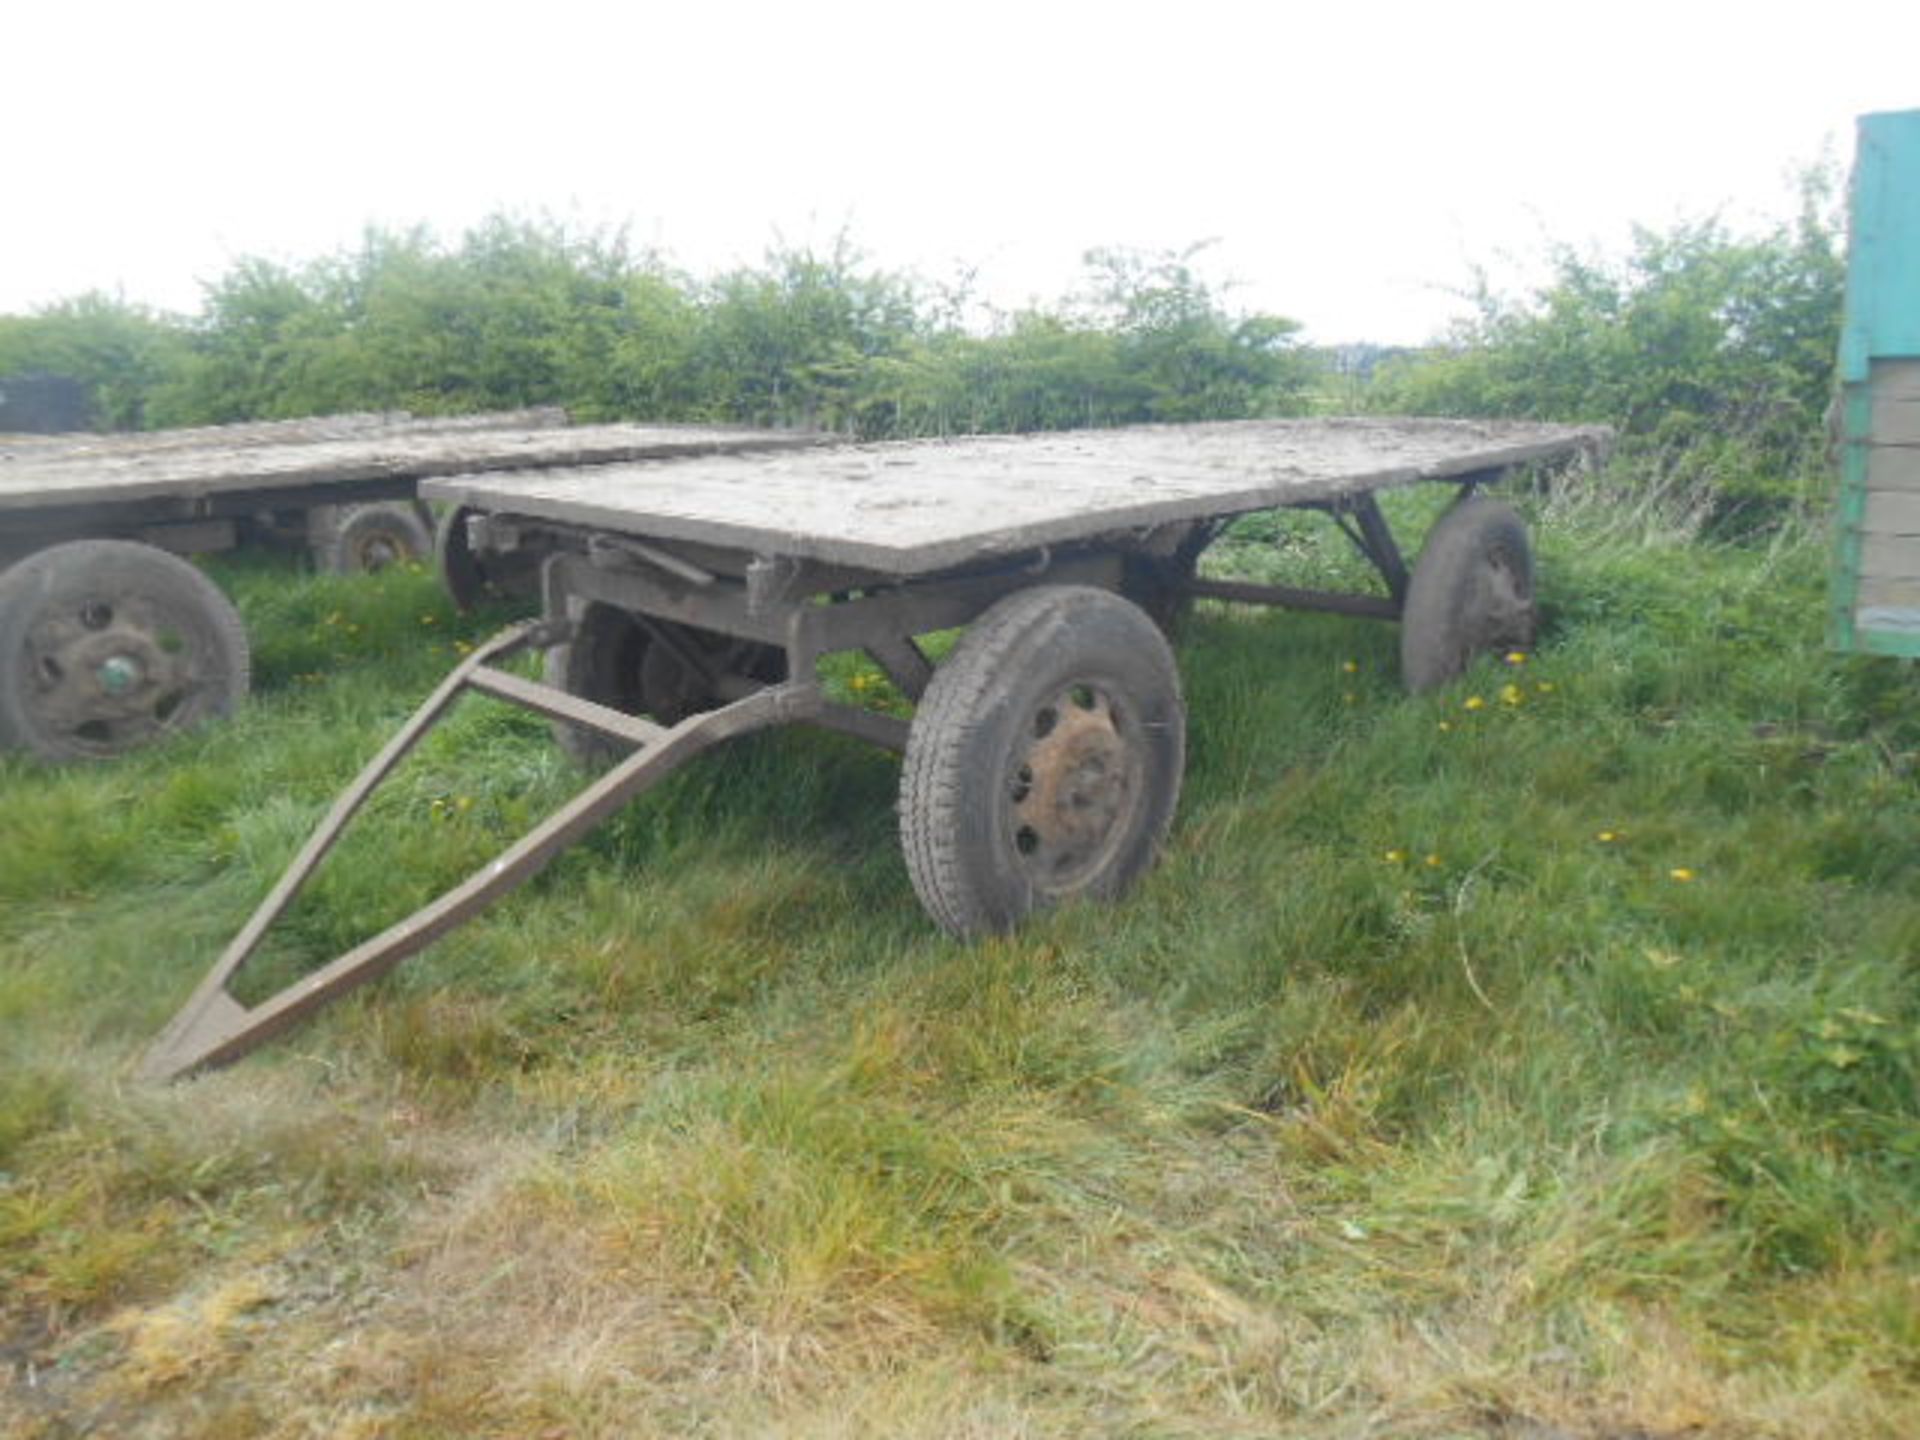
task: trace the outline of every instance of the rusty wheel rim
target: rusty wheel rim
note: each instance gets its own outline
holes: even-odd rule
[[[31,679],[25,700],[36,726],[69,738],[86,751],[110,755],[134,747],[193,718],[194,698],[203,685],[202,658],[186,627],[153,602],[140,597],[95,595],[50,611],[34,622],[26,637],[26,661]]]
[[[1127,839],[1141,800],[1146,759],[1136,723],[1110,692],[1096,685],[1081,683],[1064,688],[1031,711],[1007,778],[1009,851],[1037,889],[1055,895],[1076,891],[1103,874]]]
[[[376,530],[358,538],[353,546],[353,560],[357,570],[368,573],[376,573],[413,557],[411,548],[402,537],[390,532]]]

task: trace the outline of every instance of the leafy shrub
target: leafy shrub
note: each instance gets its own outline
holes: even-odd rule
[[[179,320],[97,291],[53,304],[30,316],[0,315],[0,375],[38,373],[73,377],[89,388],[94,423],[106,429],[137,429],[154,422],[148,406],[152,396],[179,368],[186,356],[185,340]]]
[[[1611,423],[1622,436],[1622,454],[1641,474],[1706,491],[1722,512],[1763,509],[1810,497],[1825,474],[1825,426],[1842,306],[1844,247],[1825,175],[1805,179],[1799,215],[1752,237],[1734,234],[1717,219],[1683,223],[1664,231],[1636,229],[1630,249],[1621,259],[1597,259],[1562,245],[1550,250],[1550,279],[1531,294],[1518,298],[1497,294],[1481,279],[1476,313],[1441,346],[1384,364],[1371,397],[1379,408],[1417,413],[1522,417]]]
[[[671,270],[652,254],[632,252],[619,233],[578,235],[553,224],[494,216],[450,245],[425,230],[368,232],[353,250],[296,266],[246,257],[207,287],[199,315],[168,318],[95,295],[26,317],[0,317],[0,368],[70,374],[92,387],[99,421],[113,428],[201,424],[357,410],[451,413],[559,403],[583,419],[636,418],[824,427],[868,437],[1030,429],[1287,413],[1298,409],[1313,368],[1295,345],[1293,321],[1230,311],[1197,272],[1194,249],[1157,255],[1111,249],[1088,254],[1089,294],[995,318],[983,334],[959,323],[970,297],[932,292],[911,278],[873,267],[843,235],[827,248],[777,247],[760,262],[703,281]]]

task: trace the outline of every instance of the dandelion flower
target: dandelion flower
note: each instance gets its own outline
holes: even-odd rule
[[[1344,673],[1351,674],[1357,673],[1358,667],[1357,661],[1349,659],[1342,663],[1342,669]]]
[[[1505,662],[1511,666],[1517,666],[1524,665],[1527,661],[1528,657],[1526,653],[1518,650],[1506,653]]]
[[[1618,840],[1618,832],[1611,830],[1602,830],[1597,833],[1596,839],[1603,844],[1611,844]]]
[[[1406,858],[1405,851],[1398,849],[1390,849],[1384,853],[1383,859],[1387,864],[1402,864]]]
[[[431,626],[437,623],[437,617],[431,614],[422,614],[420,617],[420,624],[424,626]]]
[[[1692,869],[1685,867],[1676,867],[1669,870],[1669,875],[1672,880],[1679,883],[1687,883],[1695,879],[1695,873]]]
[[[1518,706],[1524,702],[1524,693],[1518,685],[1510,683],[1503,686],[1499,694],[1501,702],[1508,706]]]
[[[1536,686],[1536,690],[1542,694],[1549,694],[1553,692],[1555,688],[1553,682],[1541,681]]]
[[[1442,857],[1436,853],[1430,853],[1425,856],[1423,863],[1429,868],[1439,868],[1442,863]]]
[[[1437,727],[1439,731],[1445,733],[1451,731],[1453,727],[1450,721],[1443,720],[1439,722]]]
[[[1471,695],[1464,702],[1462,707],[1469,711],[1476,711],[1484,708],[1486,702],[1483,697],[1476,695]]]

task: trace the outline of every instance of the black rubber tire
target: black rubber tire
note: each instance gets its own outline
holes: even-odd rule
[[[1141,608],[1167,636],[1176,638],[1192,613],[1193,598],[1183,587],[1196,576],[1201,555],[1216,538],[1216,528],[1201,522],[1186,527],[1174,544],[1163,553],[1134,552],[1126,557],[1125,597]]]
[[[312,548],[318,568],[333,574],[373,573],[397,563],[424,562],[434,554],[434,536],[416,508],[402,501],[335,507],[315,528]]]
[[[1418,695],[1457,679],[1476,655],[1489,650],[1524,649],[1532,645],[1535,633],[1534,568],[1525,524],[1510,507],[1492,500],[1472,496],[1459,501],[1433,525],[1411,575],[1401,629],[1402,674],[1407,690]]]
[[[243,622],[225,595],[190,563],[152,546],[119,540],[83,540],[40,550],[0,574],[0,746],[21,749],[48,760],[108,759],[233,711],[248,690],[250,658]]]
[[[668,726],[721,703],[713,688],[664,647],[628,612],[600,602],[587,602],[578,615],[571,641],[546,651],[545,676],[547,683],[568,693],[632,715],[646,716]],[[685,626],[672,626],[678,637],[708,660],[715,671],[767,684],[784,679],[785,653],[774,647]],[[577,762],[598,769],[630,753],[630,746],[614,738],[557,721],[552,728],[556,743]]]
[[[443,586],[458,611],[463,614],[472,612],[485,597],[486,581],[469,541],[467,522],[476,512],[467,508],[453,507],[439,517],[434,534],[434,553],[436,569]]]
[[[1037,911],[1076,897],[1112,899],[1152,865],[1176,809],[1184,766],[1185,712],[1175,660],[1163,634],[1139,607],[1102,589],[1048,585],[1019,592],[996,603],[968,629],[926,689],[910,731],[899,796],[901,842],[913,885],[930,917],[950,933],[965,936],[1009,930]]]
[[[485,602],[503,599],[522,601],[539,597],[542,556],[537,550],[515,551],[505,555],[475,555],[470,543],[467,521],[479,512],[457,506],[444,512],[435,524],[433,550],[437,573],[456,608],[465,615]]]

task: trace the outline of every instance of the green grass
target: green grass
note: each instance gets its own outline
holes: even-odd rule
[[[358,764],[495,617],[458,622],[421,574],[342,582],[248,560],[221,569],[257,637],[259,694],[239,721],[106,768],[0,769],[0,1230],[0,1434],[359,1435],[1908,1435],[1920,1428],[1920,998],[1920,687],[1911,668],[1824,653],[1818,537],[1736,550],[1574,496],[1538,514],[1548,632],[1524,664],[1491,660],[1445,694],[1405,698],[1390,626],[1201,606],[1180,652],[1191,707],[1190,778],[1168,855],[1125,904],[1053,914],[1012,938],[962,946],[921,918],[892,838],[897,761],[836,737],[776,732],[685,770],[475,924],[232,1070],[164,1091],[133,1086],[130,1067]],[[270,980],[335,952],[484,860],[578,784],[536,723],[475,703],[413,760],[290,917],[268,960]],[[1216,561],[1242,574],[1351,583],[1357,574],[1325,535],[1289,520],[1241,526]]]

